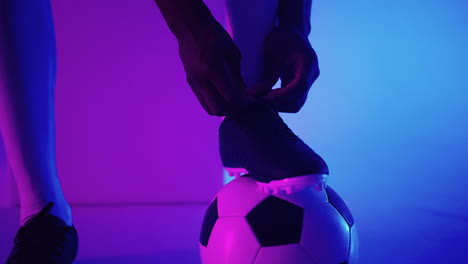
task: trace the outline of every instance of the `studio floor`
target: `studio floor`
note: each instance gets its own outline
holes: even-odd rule
[[[175,205],[143,205],[121,206],[73,206],[74,222],[79,232],[79,254],[75,262],[77,264],[110,264],[131,263],[148,264],[152,263],[165,264],[199,264],[198,241],[199,231],[206,204],[179,204]],[[468,234],[467,222],[463,219],[434,215],[430,212],[424,212],[409,210],[406,214],[406,222],[401,218],[402,212],[395,214],[395,218],[389,217],[381,218],[382,212],[376,211],[372,214],[365,214],[356,218],[359,225],[361,264],[413,264],[417,263],[432,264],[457,264],[468,263],[464,255],[468,249],[468,244],[463,237]],[[0,263],[3,263],[11,248],[17,226],[18,209],[0,209]],[[438,221],[423,221],[428,217],[435,218],[439,217]]]
[[[203,203],[194,205],[169,205],[113,206],[73,206],[74,223],[79,233],[79,254],[74,264],[87,264],[154,263],[165,264],[200,263],[197,240],[205,206]],[[4,262],[11,248],[16,230],[18,226],[17,220],[18,214],[18,209],[0,209],[0,217],[2,224],[0,228],[0,264]]]

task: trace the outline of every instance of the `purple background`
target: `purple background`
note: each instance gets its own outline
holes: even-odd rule
[[[64,190],[71,203],[116,203],[182,201],[196,202],[209,200],[222,183],[222,169],[217,150],[217,126],[220,120],[206,115],[186,83],[185,75],[178,57],[176,41],[165,24],[154,2],[150,1],[88,1],[53,1],[56,26],[59,70],[57,84],[57,146],[59,170]],[[213,8],[216,14],[223,14],[222,8]]]
[[[330,183],[348,203],[356,219],[361,235],[362,263],[462,263],[466,260],[468,211],[466,189],[468,185],[468,136],[468,98],[466,66],[468,41],[468,3],[462,1],[420,0],[375,1],[363,0],[346,2],[314,1],[311,40],[319,56],[322,74],[314,86],[304,109],[298,115],[284,115],[287,123],[328,162],[331,171]],[[66,195],[73,207],[80,204],[195,203],[207,203],[222,185],[223,173],[217,151],[217,129],[220,119],[206,115],[186,84],[175,41],[152,0],[120,0],[80,1],[53,0],[57,36],[59,68],[56,93],[57,139],[59,175]],[[217,18],[223,21],[223,1],[212,0],[207,2]],[[9,184],[0,185],[0,195],[8,197]],[[0,183],[6,182],[6,177],[0,177]]]

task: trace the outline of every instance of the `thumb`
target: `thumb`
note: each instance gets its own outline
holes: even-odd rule
[[[274,109],[279,112],[292,113],[297,113],[301,109],[305,102],[307,97],[307,93],[299,92],[289,87],[282,87],[284,88],[279,88],[271,90],[267,95],[258,98],[259,101],[264,103],[268,105]]]
[[[275,66],[270,65],[264,67],[263,75],[263,79],[260,81],[252,85],[247,89],[248,93],[254,96],[263,96],[267,95],[271,90],[272,92],[273,87],[278,81],[280,77],[281,73],[281,70],[279,66],[273,67]]]
[[[247,93],[250,95],[258,97],[259,96],[264,96],[266,95],[272,90],[273,86],[276,82],[276,80],[265,80],[260,82],[259,82],[247,88]]]

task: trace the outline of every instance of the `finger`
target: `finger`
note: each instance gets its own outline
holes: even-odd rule
[[[280,71],[278,71],[267,73],[265,71],[263,79],[259,82],[252,85],[246,89],[248,94],[255,97],[264,96],[268,94],[273,88],[275,84],[276,84],[280,77]]]
[[[276,89],[274,89],[265,96],[260,98],[260,100],[268,104],[275,110],[279,112],[292,113],[297,113],[301,109],[305,102],[307,97],[307,92],[303,92],[298,89],[290,88],[297,84],[297,80],[290,82],[290,86]]]
[[[307,95],[304,95],[300,97],[288,98],[275,99],[275,93],[272,93],[268,95],[259,99],[259,101],[264,103],[268,105],[273,109],[278,112],[289,113],[298,113],[300,110],[304,105],[306,101]]]
[[[264,75],[263,79],[259,82],[254,84],[247,88],[247,94],[248,94],[255,97],[259,97],[267,95],[273,88],[275,84],[276,84],[280,77],[280,70],[268,72],[265,70],[263,75]]]
[[[213,84],[208,81],[199,79],[191,79],[188,81],[192,90],[203,107],[208,114],[212,115],[221,116],[226,115],[229,111],[229,107],[227,103],[224,99],[219,93]]]
[[[266,102],[271,105],[272,108],[279,112],[296,113],[300,110],[305,103],[307,96],[311,86],[318,76],[318,62],[315,53],[309,53],[309,55],[299,54],[291,55],[285,63],[281,73],[281,88],[272,90],[262,99]]]
[[[248,105],[254,102],[254,97],[249,91],[242,75],[241,70],[241,54],[239,49],[234,45],[232,48],[232,52],[228,52],[226,56],[227,60],[226,59],[226,64],[227,72],[230,77],[231,82],[233,83],[234,87],[239,87],[241,95],[241,100],[240,104],[238,108],[242,108],[244,105]]]
[[[226,54],[225,66],[228,74],[232,83],[236,86],[238,86],[242,88],[246,88],[246,85],[242,76],[241,71],[241,54],[239,50],[236,46],[233,46]]]
[[[247,88],[247,93],[252,96],[257,97],[264,96],[268,94],[272,89],[274,84],[270,84],[272,83],[269,81],[263,81],[258,83],[257,83]]]
[[[287,62],[281,75],[281,87],[290,87],[295,90],[299,89],[303,91],[307,91],[313,83],[318,77],[319,73],[318,64],[316,57],[311,54],[306,55],[304,54],[296,54],[290,57]],[[289,85],[293,83],[294,81],[294,85]]]
[[[274,85],[278,82],[282,72],[284,63],[284,56],[281,55],[281,50],[274,50],[265,46],[264,51],[263,58],[262,77],[261,81],[251,86],[247,89],[250,94],[257,96],[263,96],[272,90]]]
[[[241,107],[253,101],[253,98],[247,94],[246,90],[246,86],[240,74],[240,67],[237,71],[236,66],[232,66],[232,61],[231,66],[225,61],[223,66],[224,66],[214,71],[210,79],[213,84],[218,92],[223,97],[225,101],[233,107]]]
[[[273,92],[269,99],[274,101],[275,109],[280,112],[297,113],[304,105],[309,91],[312,85],[318,77],[319,73],[317,60],[312,58],[308,58],[305,56],[300,56],[295,60],[291,60],[293,61],[281,75],[281,88]]]

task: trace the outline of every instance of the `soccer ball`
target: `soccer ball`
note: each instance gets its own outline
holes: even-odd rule
[[[298,192],[288,194],[284,192],[273,194],[267,194],[259,189],[257,183],[249,177],[241,177],[232,181],[221,189],[209,206],[205,215],[200,236],[200,256],[203,264],[357,264],[358,239],[353,217],[344,202],[336,192],[329,186],[321,190],[317,190],[311,187]]]

